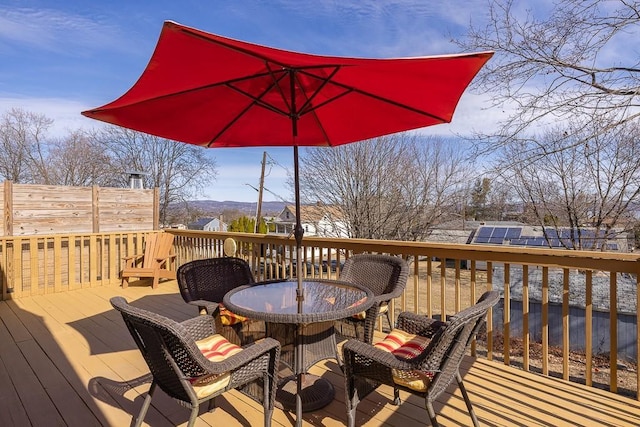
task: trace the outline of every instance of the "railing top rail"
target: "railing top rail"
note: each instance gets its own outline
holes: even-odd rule
[[[303,245],[308,247],[335,248],[360,252],[377,252],[415,256],[421,256],[456,259],[558,267],[610,271],[616,271],[622,273],[640,273],[640,254],[611,252],[567,250],[559,249],[526,248],[507,246],[476,245],[444,243],[359,239],[325,238],[321,237],[304,237]],[[291,246],[295,245],[294,237],[244,233],[168,229],[164,231],[185,237],[208,238],[223,240],[230,237],[243,242],[287,245]]]

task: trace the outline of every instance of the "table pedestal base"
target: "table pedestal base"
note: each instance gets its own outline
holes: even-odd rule
[[[302,375],[303,381],[301,393],[303,412],[315,411],[328,405],[334,399],[335,391],[333,385],[327,380],[315,375],[307,374]],[[283,409],[296,412],[296,376],[283,378],[276,393],[276,404],[281,404]]]

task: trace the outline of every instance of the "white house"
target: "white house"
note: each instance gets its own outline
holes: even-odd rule
[[[305,236],[333,237],[348,238],[349,236],[347,223],[339,209],[334,206],[319,204],[315,205],[304,205],[300,207],[301,213],[301,224],[303,228]],[[272,221],[275,228],[270,234],[291,235],[296,223],[295,206],[291,205],[287,205],[283,209]]]
[[[227,231],[228,225],[219,218],[202,218],[188,225],[188,229],[192,230],[215,231]]]

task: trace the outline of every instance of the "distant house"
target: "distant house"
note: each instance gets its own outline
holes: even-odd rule
[[[301,223],[305,236],[334,237],[347,238],[349,237],[347,224],[340,211],[335,206],[331,206],[320,204],[314,205],[304,205],[300,207],[301,213]],[[295,206],[291,205],[287,205],[283,209],[271,222],[275,230],[269,234],[291,235],[296,223]]]
[[[189,224],[188,229],[192,230],[215,231],[227,231],[228,225],[219,218],[202,218],[198,220]]]

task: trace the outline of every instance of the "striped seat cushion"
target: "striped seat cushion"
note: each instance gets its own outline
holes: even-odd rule
[[[398,329],[393,329],[382,341],[375,344],[374,346],[384,351],[390,352],[397,357],[404,360],[409,360],[419,356],[425,350],[431,339],[424,337],[408,333]],[[392,373],[395,383],[420,392],[426,392],[430,382],[435,373],[416,370],[399,370],[393,369]]]
[[[220,310],[219,311],[220,320],[223,326],[228,326],[233,325],[247,321],[249,319],[243,316],[234,313],[230,311],[221,303],[219,305]]]
[[[242,348],[228,341],[222,336],[218,334],[214,334],[204,339],[196,341],[196,345],[203,355],[213,362],[220,362],[231,356],[240,352]],[[199,377],[190,379],[198,399],[201,399],[226,388],[230,380],[230,373],[225,373],[220,375]]]

